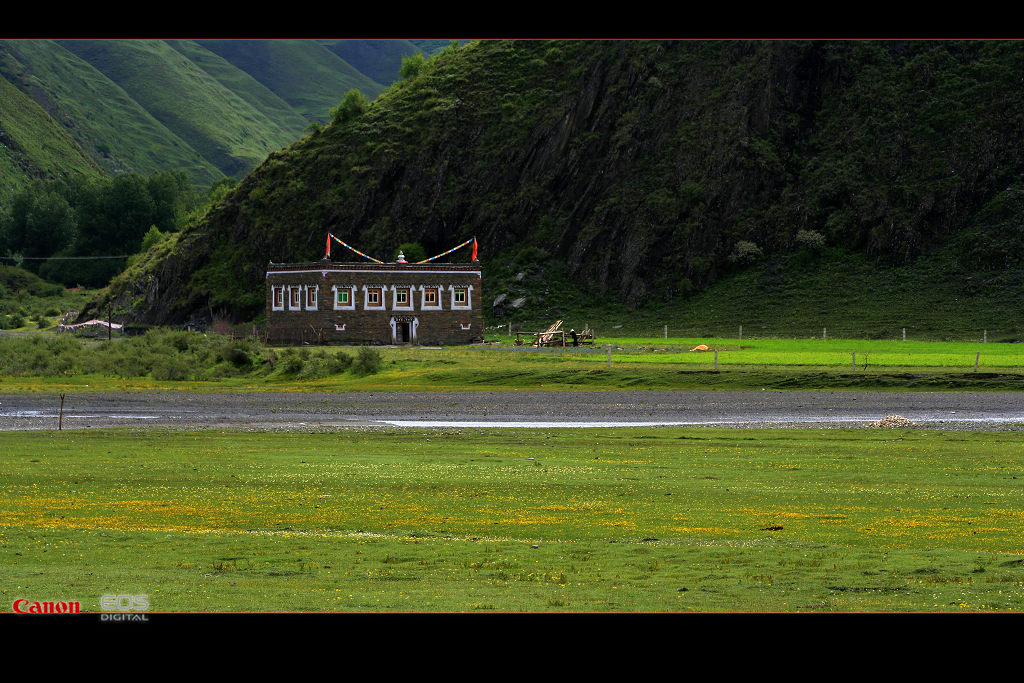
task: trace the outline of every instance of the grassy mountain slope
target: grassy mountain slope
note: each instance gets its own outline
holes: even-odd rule
[[[61,41],[61,45],[89,63],[117,84],[153,116],[226,175],[243,174],[264,159],[269,152],[290,143],[295,137],[275,121],[269,119],[167,44],[160,41]]]
[[[269,157],[203,223],[183,233],[174,248],[150,261],[142,283],[137,274],[115,283],[111,291],[132,318],[158,323],[198,319],[219,308],[242,320],[261,313],[266,262],[318,259],[328,229],[368,253],[387,256],[397,243],[419,241],[433,254],[475,234],[480,241],[488,294],[499,291],[515,268],[537,268],[549,276],[536,282],[535,306],[558,299],[551,289],[576,287],[588,302],[633,310],[655,305],[678,312],[717,282],[776,264],[768,283],[812,277],[811,265],[801,270],[801,231],[817,233],[826,248],[847,252],[871,270],[892,273],[941,256],[938,268],[985,280],[1022,278],[1021,247],[1024,93],[1016,83],[1024,67],[1024,43],[567,42],[481,42],[443,51],[419,76],[396,84],[353,120],[334,123]],[[825,299],[821,306],[838,306],[840,299]],[[914,291],[895,284],[888,292]]]
[[[671,337],[736,339],[742,332],[743,339],[758,338],[901,339],[904,327],[909,340],[980,341],[987,335],[988,342],[1024,340],[1024,289],[1019,270],[985,272],[965,268],[954,248],[945,249],[902,266],[880,267],[876,260],[860,252],[829,247],[818,254],[798,253],[771,258],[722,276],[704,290],[667,302],[652,301],[640,308],[630,308],[621,302],[611,302],[576,286],[568,279],[564,263],[499,258],[486,261],[486,311],[490,313],[487,324],[495,328],[509,325],[528,331],[542,330],[559,318],[578,330],[587,323],[602,337],[623,336],[662,337],[666,325]],[[516,310],[508,305],[522,296],[527,302]],[[489,305],[500,297],[501,305],[492,309]]]
[[[103,172],[70,137],[40,106],[30,99],[4,78],[0,76],[0,179],[0,201],[6,201],[16,189],[34,178],[46,177],[55,178],[77,175],[84,176],[100,176]]]
[[[421,39],[413,39],[408,41],[415,46],[417,50],[428,56],[435,55],[450,45],[451,40]],[[459,44],[464,44],[469,41],[463,40],[458,40]]]
[[[275,121],[296,138],[300,136],[308,123],[304,118],[287,103],[265,86],[243,71],[194,41],[165,41],[172,47],[205,71],[230,90],[266,116],[270,120]]]
[[[338,40],[336,41],[322,41],[325,47],[340,58],[376,82],[382,84],[389,84],[397,80],[403,57],[410,56],[422,50],[410,41],[402,40]]]
[[[213,41],[198,41],[201,46],[216,54],[251,76],[271,90],[308,120],[328,121],[330,109],[338,104],[346,91],[357,88],[369,99],[374,99],[384,88],[345,62],[317,41],[301,41],[275,40],[267,41],[247,40]]]
[[[206,185],[223,176],[214,166],[145,110],[120,87],[85,61],[52,41],[0,41],[0,71],[45,108],[48,114],[58,121],[88,154],[109,173],[130,171],[145,174],[168,168],[186,170],[195,183]],[[43,164],[48,165],[54,162],[48,159]]]

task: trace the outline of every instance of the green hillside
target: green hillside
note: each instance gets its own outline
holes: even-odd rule
[[[244,174],[265,158],[267,154],[291,142],[295,136],[276,121],[270,119],[167,44],[160,41],[61,41],[61,45],[89,63],[119,86],[148,112],[226,175]]]
[[[196,184],[207,185],[224,175],[128,95],[124,90],[87,62],[52,41],[0,41],[0,72],[24,93],[30,93],[94,161],[108,173],[134,172],[147,174],[166,169],[186,170]],[[61,163],[54,159],[41,158],[35,162],[43,169]]]
[[[52,118],[36,103],[30,99],[0,75],[0,201],[7,202],[15,190],[24,185],[32,178],[66,178],[75,176],[94,177],[102,175],[102,171]]]
[[[330,109],[338,104],[345,92],[354,88],[360,90],[370,100],[374,99],[384,88],[345,62],[317,41],[272,40],[268,41],[247,40],[212,41],[204,40],[198,44],[216,54],[251,76],[272,91],[308,120],[328,121]]]
[[[450,45],[451,40],[412,39],[409,42],[415,46],[417,50],[428,56],[432,56],[440,52]],[[453,39],[462,45],[470,41]]]
[[[1012,85],[1024,52],[1017,43],[982,44],[565,42],[477,43],[444,51],[420,75],[394,86],[354,121],[331,125],[267,160],[223,207],[179,245],[175,268],[186,267],[191,281],[175,290],[183,309],[217,303],[242,318],[258,314],[264,263],[314,258],[328,228],[370,253],[385,253],[401,241],[421,241],[431,253],[475,233],[488,254],[513,261],[526,249],[535,249],[537,260],[564,264],[566,279],[601,300],[633,307],[684,300],[752,262],[798,252],[801,231],[893,267],[906,264],[973,229],[976,267],[991,261],[991,251],[1019,237],[1012,220],[981,221],[985,208],[1020,175],[1022,93]]]
[[[0,75],[44,109],[100,168],[111,174],[130,172],[146,175],[163,170],[184,170],[197,185],[206,187],[227,175],[241,177],[269,154],[301,137],[311,120],[325,121],[347,91],[356,87],[371,100],[385,88],[324,46],[337,41],[208,41],[70,40],[0,40]],[[405,41],[342,41],[350,46],[360,45],[347,53],[361,58],[361,64],[395,80],[402,56],[418,49]],[[53,158],[30,160],[45,176]],[[8,182],[21,185],[12,171]]]
[[[211,51],[194,41],[167,41],[167,43],[193,63],[201,68],[225,87],[243,99],[255,109],[265,115],[268,119],[276,122],[296,138],[300,137],[309,122],[286,102],[264,85],[245,72]]]
[[[412,42],[405,40],[338,40],[334,41],[322,41],[323,46],[368,77],[380,84],[390,84],[397,80],[403,57],[410,56],[423,50]]]
[[[846,262],[864,265],[848,283],[891,282],[860,298],[872,303],[858,315],[872,326],[906,324],[929,313],[936,278],[949,277],[965,284],[944,309],[946,315],[1006,298],[1001,315],[1020,318],[1023,249],[1024,93],[1017,82],[1024,67],[1024,44],[1016,42],[814,42],[494,41],[444,49],[419,73],[395,85],[375,100],[268,158],[200,224],[182,233],[174,249],[112,287],[126,316],[149,322],[197,320],[214,308],[244,321],[262,313],[264,264],[318,258],[328,230],[370,254],[389,254],[397,244],[414,240],[434,254],[474,234],[480,242],[487,297],[529,283],[525,296],[532,311],[550,311],[559,298],[604,310],[681,312],[721,283],[762,272],[749,307],[778,305],[780,316],[801,308],[800,291],[829,291],[830,271]],[[159,306],[132,306],[123,293],[139,286],[140,271],[162,293]],[[815,304],[820,319],[853,305],[859,294],[835,292]],[[518,313],[488,310],[495,323]]]

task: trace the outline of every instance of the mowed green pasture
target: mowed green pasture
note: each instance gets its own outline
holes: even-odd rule
[[[102,594],[147,594],[151,612],[543,611],[1019,611],[1024,605],[1024,440],[1022,434],[887,430],[595,429],[349,429],[309,433],[133,430],[0,432],[0,589],[5,600],[79,600],[85,611],[97,611]]]
[[[894,368],[943,368],[972,370],[977,359],[980,368],[1017,369],[1024,367],[1024,345],[1003,343],[927,342],[829,339],[823,340],[793,340],[771,339],[745,341],[733,339],[698,339],[612,338],[592,349],[565,348],[564,352],[593,362],[607,361],[608,344],[612,347],[612,363],[642,362],[707,366],[714,364],[716,350],[718,366],[803,366],[852,369],[855,362],[858,369],[880,366]],[[699,346],[707,346],[708,350],[694,350]]]
[[[378,372],[360,377],[350,372],[313,372],[335,353],[355,354],[354,347],[304,347],[298,351],[307,355],[302,371],[289,375],[260,365],[207,379],[157,380],[142,367],[117,375],[119,364],[109,373],[22,371],[0,376],[0,391],[40,391],[184,389],[201,390],[386,391],[634,389],[718,389],[1007,390],[1024,390],[1024,344],[867,340],[765,339],[599,338],[596,347],[542,348],[514,347],[511,337],[494,337],[489,344],[458,347],[376,347],[383,361]],[[272,352],[282,357],[291,350],[277,349]],[[703,343],[708,351],[690,350]],[[28,361],[21,361],[19,366],[34,367]],[[115,346],[132,340],[114,340]]]

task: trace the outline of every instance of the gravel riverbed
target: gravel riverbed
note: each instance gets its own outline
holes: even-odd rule
[[[121,426],[141,427],[273,429],[312,429],[383,426],[463,426],[512,427],[692,425],[745,427],[866,427],[893,414],[908,419],[915,428],[1024,431],[1024,394],[1008,392],[953,393],[724,391],[637,391],[389,392],[345,393],[156,391],[124,393],[68,393],[64,401],[62,427],[67,430]],[[0,430],[56,429],[60,413],[60,395],[46,393],[0,394]]]

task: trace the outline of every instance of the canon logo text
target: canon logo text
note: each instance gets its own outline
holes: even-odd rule
[[[80,613],[80,603],[77,601],[58,601],[54,602],[48,601],[31,601],[20,597],[13,602],[12,608],[15,613],[22,614],[76,614]]]

